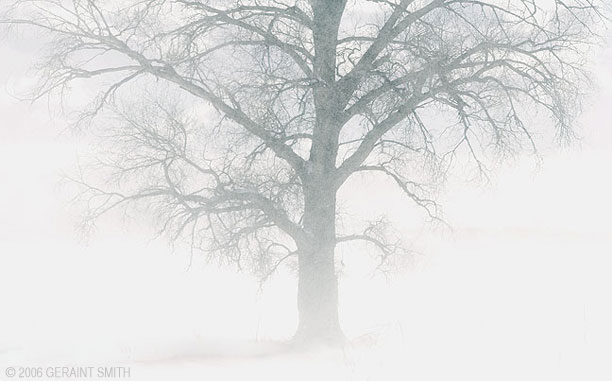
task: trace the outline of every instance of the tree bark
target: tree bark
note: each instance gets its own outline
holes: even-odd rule
[[[338,285],[334,259],[335,243],[335,220],[336,198],[335,192],[329,191],[329,187],[316,187],[306,192],[304,224],[309,239],[298,246],[298,302],[299,322],[297,332],[293,340],[299,343],[339,344],[345,339],[340,327],[338,307]]]
[[[337,124],[339,110],[335,100],[335,73],[337,54],[336,49],[339,26],[347,0],[330,1],[326,0],[312,0],[311,5],[313,9],[315,57],[313,67],[315,75],[322,85],[315,87],[313,91],[316,113],[316,117],[309,159],[307,163],[307,174],[304,183],[304,210],[303,227],[307,238],[302,242],[298,242],[298,302],[299,324],[294,340],[301,343],[313,343],[338,344],[345,339],[340,327],[338,308],[338,285],[334,257],[336,238],[335,220],[336,214],[336,194],[335,169],[339,129]]]
[[[299,321],[298,329],[294,339],[299,343],[312,343],[335,344],[342,342],[344,337],[340,327],[338,308],[338,285],[334,264],[333,251],[325,250],[326,251],[313,252],[299,256],[299,263],[298,300]]]

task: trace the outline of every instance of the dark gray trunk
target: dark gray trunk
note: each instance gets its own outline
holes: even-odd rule
[[[298,244],[299,265],[298,296],[299,324],[295,340],[301,342],[340,343],[344,337],[340,328],[338,309],[338,285],[334,262],[334,254],[336,235],[335,226],[336,204],[335,168],[338,145],[339,130],[337,125],[338,115],[340,111],[336,101],[335,78],[337,37],[340,22],[347,0],[330,1],[326,0],[312,0],[314,19],[314,41],[315,49],[314,72],[321,85],[314,88],[314,96],[316,117],[308,166],[307,178],[304,183],[305,206],[303,224],[307,239]]]

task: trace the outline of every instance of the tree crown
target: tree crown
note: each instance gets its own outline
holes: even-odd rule
[[[184,234],[236,262],[251,261],[265,277],[283,261],[293,256],[300,242],[311,238],[303,225],[305,194],[310,191],[335,193],[354,173],[384,174],[432,218],[439,218],[437,204],[430,199],[425,175],[442,176],[456,155],[467,154],[483,172],[485,153],[504,154],[535,147],[540,130],[530,123],[534,110],[543,110],[553,119],[558,136],[569,136],[585,80],[585,54],[594,42],[608,10],[603,0],[552,0],[544,5],[530,0],[503,1],[447,0],[218,0],[45,0],[20,0],[7,7],[4,23],[39,27],[52,37],[47,60],[41,66],[41,82],[35,97],[63,90],[79,79],[104,78],[106,84],[87,115],[113,109],[114,123],[104,125],[104,138],[113,144],[107,161],[121,187],[110,190],[86,184],[94,216],[131,201],[155,199],[164,219],[163,227],[177,237]],[[380,249],[383,259],[400,249],[398,243],[384,236],[381,221],[369,224],[362,233],[339,234],[336,242],[365,241]],[[161,97],[143,96],[138,101],[120,102],[122,91],[134,97],[134,89],[146,88],[146,78],[155,78],[171,85]],[[195,99],[211,106],[198,118],[187,117]],[[138,178],[127,186],[120,180]]]

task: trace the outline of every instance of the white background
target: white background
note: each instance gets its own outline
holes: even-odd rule
[[[449,184],[440,200],[454,231],[423,229],[409,221],[403,227],[420,253],[413,265],[387,278],[371,273],[363,252],[344,253],[347,267],[341,278],[341,321],[352,343],[343,353],[330,352],[317,355],[273,354],[266,356],[273,342],[289,338],[296,326],[295,282],[290,273],[281,273],[261,290],[254,278],[207,264],[199,256],[189,269],[189,253],[179,248],[173,251],[163,240],[152,240],[152,228],[141,220],[105,219],[88,241],[79,240],[74,228],[77,211],[70,207],[59,174],[74,169],[80,140],[64,130],[62,119],[48,110],[45,101],[30,105],[10,95],[28,83],[27,71],[38,51],[25,40],[0,41],[0,313],[0,366],[56,366],[105,364],[131,366],[134,379],[318,379],[520,380],[612,380],[612,270],[611,197],[612,133],[610,111],[612,104],[612,50],[600,53],[595,70],[599,91],[586,105],[579,131],[584,138],[569,148],[546,152],[543,164],[535,171],[532,158],[521,158],[499,170],[491,185],[485,187],[459,182]],[[348,201],[379,211],[411,211],[395,207],[402,201],[391,191],[370,186],[382,196],[374,201],[367,190]]]

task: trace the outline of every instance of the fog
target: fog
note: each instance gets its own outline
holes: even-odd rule
[[[102,365],[131,367],[131,379],[203,379],[226,380],[251,379],[408,380],[609,380],[612,375],[612,295],[612,235],[610,231],[612,139],[609,110],[612,99],[612,49],[599,53],[595,67],[597,92],[586,105],[578,130],[582,138],[568,147],[546,148],[540,165],[527,155],[500,166],[489,184],[454,179],[446,185],[439,199],[450,227],[424,225],[415,208],[400,208],[401,196],[371,183],[358,184],[363,191],[346,201],[366,214],[384,211],[399,223],[415,254],[403,267],[386,275],[372,271],[372,261],[363,251],[344,251],[340,282],[340,319],[350,343],[343,349],[304,354],[280,351],[279,343],[292,337],[297,323],[295,275],[286,267],[261,287],[256,279],[229,267],[221,267],[180,244],[172,246],[164,238],[155,238],[155,229],[146,219],[113,214],[102,219],[93,233],[85,238],[76,227],[79,210],[70,203],[69,190],[60,175],[75,170],[85,137],[67,131],[62,116],[43,101],[31,104],[16,99],[15,90],[29,84],[28,70],[37,55],[35,44],[15,38],[0,42],[0,170],[0,358],[3,374],[6,367]]]

